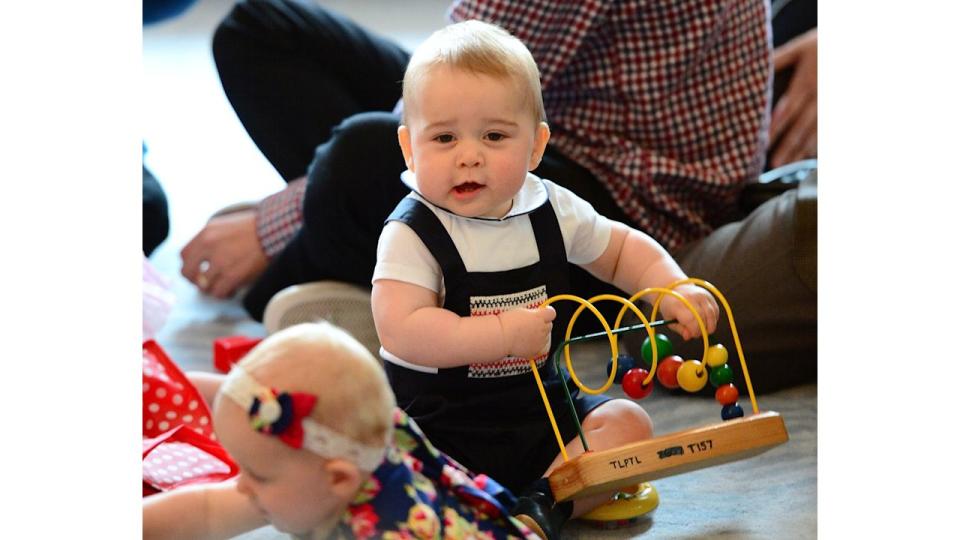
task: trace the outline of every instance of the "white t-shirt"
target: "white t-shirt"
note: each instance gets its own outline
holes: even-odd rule
[[[549,199],[558,218],[568,261],[574,264],[583,265],[593,262],[603,253],[609,242],[612,224],[609,219],[597,213],[591,204],[564,188],[530,173],[513,201],[512,209],[502,219],[470,218],[457,215],[440,208],[427,201],[417,192],[415,175],[406,170],[400,177],[413,191],[406,196],[423,202],[437,217],[453,241],[468,272],[495,272],[519,268],[538,262],[539,256],[535,236],[528,214]],[[376,265],[372,280],[391,279],[418,285],[443,295],[442,274],[439,265],[426,246],[409,226],[396,220],[386,224],[379,239]]]

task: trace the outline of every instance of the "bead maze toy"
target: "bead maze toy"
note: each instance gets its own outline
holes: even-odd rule
[[[569,376],[581,390],[590,394],[603,394],[617,381],[622,381],[624,391],[630,398],[641,399],[652,393],[654,377],[666,388],[681,388],[689,392],[699,392],[709,381],[717,388],[715,396],[722,406],[721,415],[722,422],[655,437],[651,439],[601,451],[590,451],[569,395],[567,401],[574,418],[585,452],[572,459],[568,456],[548,399],[533,360],[531,367],[564,460],[548,477],[556,501],[563,501],[621,489],[629,501],[631,493],[649,493],[633,503],[632,517],[648,512],[657,506],[656,490],[648,490],[644,482],[755,456],[788,440],[788,434],[781,415],[772,411],[761,412],[757,403],[731,309],[723,295],[710,283],[694,277],[676,282],[665,288],[651,288],[638,292],[629,299],[607,294],[586,300],[572,295],[560,295],[549,298],[542,306],[561,301],[573,301],[581,304],[570,319],[563,342],[553,355],[554,365],[560,370],[559,355],[563,352]],[[693,283],[711,292],[725,309],[753,411],[747,417],[738,402],[739,392],[732,383],[732,371],[727,364],[728,352],[721,344],[709,345],[705,324],[690,303],[673,289],[685,283]],[[660,302],[667,294],[675,297],[692,312],[699,326],[704,347],[702,360],[684,360],[674,355],[668,338],[653,329],[676,321],[654,321]],[[569,350],[570,343],[608,337],[611,351],[607,382],[598,388],[589,388],[576,376]],[[646,329],[647,337],[642,348],[642,356],[650,366],[650,370],[626,365],[630,358],[618,354],[618,333]],[[586,308],[593,313],[604,328],[603,332],[570,338],[574,323]],[[630,511],[609,511],[616,508],[618,500],[616,495],[613,501],[585,516],[589,520],[622,522],[631,516]],[[612,330],[593,303],[601,301],[615,301],[623,304]],[[649,320],[634,304],[640,297],[657,294]],[[629,308],[643,324],[620,328],[621,322]]]

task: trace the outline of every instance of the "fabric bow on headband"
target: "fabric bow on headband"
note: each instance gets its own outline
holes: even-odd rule
[[[372,471],[381,463],[386,450],[387,440],[380,446],[374,447],[353,440],[315,421],[309,416],[317,401],[316,395],[297,392],[279,392],[260,383],[241,367],[234,366],[222,387],[222,392],[246,411],[253,429],[262,433],[275,436],[290,447],[297,449],[305,449],[327,458],[340,458],[350,460],[363,470]]]
[[[309,414],[317,400],[316,396],[304,393],[291,393],[285,392],[279,393],[273,388],[264,388],[259,395],[255,396],[248,412],[252,427],[257,431],[274,435],[291,447],[299,449],[303,446],[304,431],[301,423]]]

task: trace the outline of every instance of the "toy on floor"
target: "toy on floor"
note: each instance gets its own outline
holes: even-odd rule
[[[215,339],[213,343],[213,363],[215,368],[222,373],[228,373],[233,365],[238,362],[255,346],[263,339],[239,335],[235,336],[228,336]]]
[[[787,441],[788,435],[783,421],[778,413],[770,411],[761,413],[756,400],[731,309],[723,295],[710,283],[694,278],[675,282],[666,288],[651,288],[638,292],[628,300],[614,295],[600,295],[587,300],[571,295],[558,295],[547,300],[543,306],[562,300],[571,300],[581,304],[569,321],[564,341],[552,357],[560,370],[559,354],[564,353],[567,369],[574,383],[583,391],[590,394],[603,394],[616,382],[621,383],[626,394],[635,399],[642,399],[652,393],[654,377],[666,388],[682,388],[689,392],[699,392],[709,382],[716,388],[715,397],[721,406],[720,415],[722,422],[657,437],[644,441],[602,451],[590,451],[568,394],[567,401],[577,425],[585,453],[572,459],[568,456],[535,364],[531,366],[565,462],[554,470],[548,478],[557,502],[615,490],[622,490],[613,500],[581,518],[608,528],[629,523],[656,508],[659,500],[656,490],[643,482],[754,456]],[[705,325],[688,301],[671,289],[686,283],[693,283],[710,291],[725,308],[753,412],[746,417],[738,401],[740,394],[732,382],[733,373],[727,362],[729,353],[721,344],[709,345]],[[701,360],[684,360],[672,353],[672,345],[667,337],[654,332],[654,328],[674,321],[650,321],[655,318],[660,302],[666,294],[674,296],[693,312],[701,331],[703,355]],[[605,337],[609,339],[612,357],[607,368],[608,380],[599,388],[590,388],[580,381],[573,367],[569,351],[570,343]],[[649,367],[637,366],[629,356],[618,354],[617,333],[645,329],[648,336],[642,347],[642,358]],[[584,309],[589,309],[603,326],[604,332],[571,338],[574,323]],[[612,329],[593,304],[599,301],[614,301],[624,304]],[[649,294],[657,294],[649,320],[642,313],[633,302]],[[624,328],[619,326],[629,308],[643,324]]]
[[[646,515],[656,509],[659,504],[659,496],[657,491],[650,483],[644,483],[634,486],[628,487],[614,494],[610,501],[581,516],[579,520],[601,529],[613,529],[630,526]]]

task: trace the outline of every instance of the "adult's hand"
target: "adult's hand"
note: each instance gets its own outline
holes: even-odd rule
[[[231,296],[241,287],[251,282],[264,271],[269,261],[263,250],[256,232],[256,209],[249,209],[212,217],[204,227],[181,251],[182,265],[181,274],[204,292],[218,298],[226,298]]]
[[[817,156],[817,29],[813,28],[776,49],[773,54],[774,68],[776,72],[789,67],[793,67],[793,74],[786,90],[773,110],[770,131],[770,140],[775,149],[770,164],[772,168],[796,161]]]

